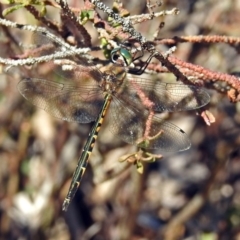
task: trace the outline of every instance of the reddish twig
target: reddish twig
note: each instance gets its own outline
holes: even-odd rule
[[[198,65],[193,64],[185,62],[175,57],[171,56],[168,58],[171,63],[180,68],[178,69],[187,69],[191,71],[193,73],[197,73],[200,77],[201,75],[201,80],[213,82],[220,81],[227,83],[229,86],[235,90],[235,95],[231,94],[231,101],[235,102],[239,101],[240,95],[239,96],[240,90],[240,82],[238,77],[224,73],[215,72]]]
[[[225,36],[221,36],[217,35],[207,36],[202,35],[198,36],[180,36],[182,37],[175,36],[174,38],[170,39],[164,39],[156,40],[155,43],[158,44],[166,44],[171,45],[179,43],[187,42],[194,43],[224,43],[235,46],[240,44],[240,39],[239,37]]]

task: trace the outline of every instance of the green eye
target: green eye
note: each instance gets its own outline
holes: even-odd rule
[[[124,62],[127,67],[128,66],[132,63],[132,57],[130,53],[127,49],[123,48],[116,48],[111,51],[111,58],[112,62],[117,63],[117,60],[121,57]]]
[[[128,66],[129,65],[132,63],[132,57],[129,51],[123,48],[120,48],[120,54],[124,59]]]

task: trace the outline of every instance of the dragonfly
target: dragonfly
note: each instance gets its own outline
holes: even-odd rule
[[[81,123],[87,123],[94,122],[81,154],[75,171],[73,175],[69,190],[64,200],[62,207],[63,212],[67,210],[80,184],[85,171],[92,151],[105,116],[108,111],[111,123],[109,129],[127,143],[132,144],[139,143],[139,147],[150,149],[158,149],[163,152],[173,152],[182,151],[190,148],[191,143],[188,137],[184,131],[175,125],[156,116],[150,113],[156,113],[195,110],[204,106],[211,100],[208,94],[203,88],[194,86],[172,83],[164,83],[158,80],[140,78],[133,75],[129,77],[125,68],[114,64],[108,68],[102,69],[84,62],[82,58],[80,63],[71,59],[55,59],[54,63],[60,70],[63,76],[72,83],[65,83],[36,78],[25,78],[18,83],[18,89],[22,96],[33,104],[49,113],[57,118],[68,121],[75,121]],[[131,54],[124,50],[122,52],[122,58],[128,58]],[[131,59],[125,59],[124,62],[131,63]],[[119,49],[115,49],[111,54],[115,54]],[[141,141],[146,138],[149,141]],[[146,102],[151,103],[150,107]]]

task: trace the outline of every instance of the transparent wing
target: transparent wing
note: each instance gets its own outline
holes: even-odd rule
[[[40,32],[36,32],[31,34],[31,50],[32,48],[31,54],[32,56],[37,57],[52,54],[57,51],[59,51],[61,50],[59,46],[56,45],[53,41],[46,37],[41,33]]]
[[[18,83],[18,89],[21,94],[28,100],[33,104],[43,109],[55,117],[68,121],[75,121],[83,123],[87,123],[95,120],[98,115],[99,110],[103,103],[103,98],[102,94],[98,90],[98,88],[89,87],[85,86],[80,88],[73,85],[63,84],[50,81],[42,79],[33,78],[31,79],[24,79]]]
[[[160,80],[155,81],[151,79],[133,78],[128,78],[129,82],[127,84],[125,92],[129,92],[126,95],[131,98],[130,101],[133,102],[137,102],[142,101],[139,96],[139,92],[143,92],[145,97],[151,101],[154,104],[153,109],[156,112],[162,112],[166,111],[171,112],[197,109],[202,107],[209,103],[210,97],[206,91],[202,88],[194,86],[180,84],[174,83],[163,83],[159,81]]]
[[[139,111],[133,108],[129,105],[128,107],[122,102],[117,99],[114,99],[114,103],[111,107],[110,115],[112,119],[112,124],[110,125],[110,129],[113,133],[117,135],[123,140],[128,143],[133,144],[139,143],[143,139],[145,132],[146,128],[146,124],[148,117],[147,111]],[[191,144],[189,139],[185,132],[181,129],[173,124],[155,116],[154,116],[152,120],[150,125],[150,129],[148,134],[149,140],[148,145],[143,145],[140,147],[151,149],[158,149],[163,152],[176,152],[185,150],[190,148]]]
[[[59,76],[62,78],[71,80],[71,83],[80,84],[81,86],[85,86],[86,85],[90,87],[90,84],[93,88],[96,87],[97,83],[101,83],[103,79],[103,74],[98,68],[87,65],[89,64],[81,65],[80,66],[79,61],[75,61],[68,59],[58,59],[53,62],[53,66],[54,65],[56,69],[55,69]]]

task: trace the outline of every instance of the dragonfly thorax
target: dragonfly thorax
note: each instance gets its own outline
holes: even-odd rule
[[[114,94],[121,85],[121,81],[114,76],[116,75],[105,75],[105,76],[100,84],[100,86],[103,92],[106,92],[110,94]]]
[[[103,73],[102,80],[100,84],[101,90],[110,94],[114,94],[121,86],[126,76],[126,73],[122,67],[121,68],[117,67],[110,67],[110,69],[109,69]]]

